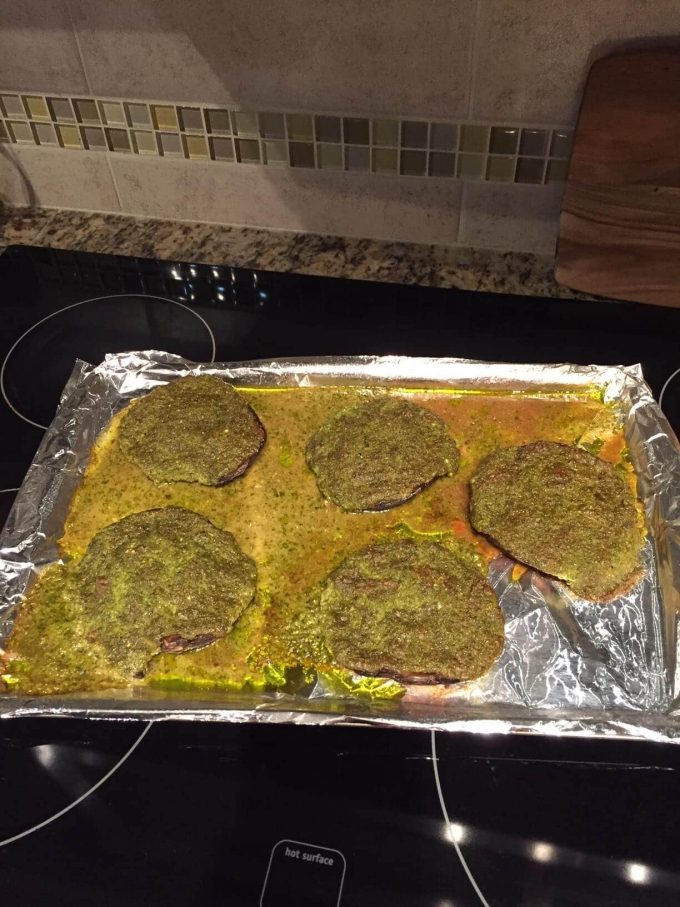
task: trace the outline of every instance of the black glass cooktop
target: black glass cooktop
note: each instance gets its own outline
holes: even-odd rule
[[[26,904],[117,905],[205,905],[457,907],[464,905],[672,905],[680,903],[680,833],[674,820],[680,795],[680,750],[669,745],[603,741],[453,735],[403,731],[302,727],[13,719],[0,722],[0,876],[6,896]],[[646,377],[677,430],[680,425],[680,312],[625,303],[564,301],[490,295],[17,247],[0,256],[0,504],[4,520],[77,356],[92,362],[122,349],[164,349],[197,360],[227,360],[298,355],[369,354],[439,355],[522,362],[642,363]]]

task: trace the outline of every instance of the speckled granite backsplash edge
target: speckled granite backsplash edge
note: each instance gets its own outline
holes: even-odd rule
[[[191,262],[324,276],[485,292],[561,298],[588,298],[556,283],[553,276],[554,258],[548,255],[372,240],[191,222],[161,220],[124,215],[94,213],[71,210],[4,206],[0,211],[0,246],[25,245],[183,262]]]

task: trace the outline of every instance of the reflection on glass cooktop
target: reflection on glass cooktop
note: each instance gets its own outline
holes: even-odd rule
[[[677,747],[628,742],[471,736],[356,728],[161,724],[15,719],[0,723],[0,851],[4,890],[26,903],[112,904],[322,905],[450,907],[462,905],[671,905],[680,901],[675,801],[680,797]],[[108,352],[157,348],[202,361],[309,355],[406,354],[539,362],[642,363],[647,379],[676,429],[680,424],[680,312],[624,303],[545,300],[330,279],[15,247],[1,256],[0,399],[0,503],[5,517],[77,357],[96,363]]]

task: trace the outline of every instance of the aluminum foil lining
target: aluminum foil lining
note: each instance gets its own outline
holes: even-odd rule
[[[243,386],[387,385],[488,390],[601,389],[605,401],[615,404],[623,421],[650,533],[644,552],[646,576],[631,592],[603,605],[576,598],[559,582],[547,582],[529,571],[517,583],[512,580],[512,561],[500,556],[490,566],[489,577],[496,590],[506,619],[506,649],[492,671],[479,681],[436,687],[412,686],[398,703],[337,698],[319,683],[305,696],[278,693],[222,696],[140,688],[29,699],[9,694],[0,696],[0,716],[55,715],[161,719],[165,718],[249,722],[320,724],[367,724],[487,733],[532,733],[630,737],[680,742],[680,677],[676,627],[680,593],[680,445],[643,379],[641,366],[530,365],[403,357],[358,357],[195,364],[168,353],[149,351],[110,355],[97,367],[78,361],[64,390],[57,413],[34,458],[0,538],[0,647],[9,634],[27,584],[38,571],[59,557],[57,547],[73,492],[81,480],[94,441],[115,414],[133,398],[160,384],[188,375],[215,374]]]

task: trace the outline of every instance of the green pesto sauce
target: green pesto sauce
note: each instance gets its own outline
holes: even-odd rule
[[[445,422],[430,410],[412,401],[390,398],[381,398],[362,403],[327,420],[307,443],[306,458],[324,497],[344,510],[357,512],[383,510],[400,505],[438,478],[454,475],[458,468],[459,452]]]
[[[429,539],[399,538],[375,543],[348,557],[329,577],[319,597],[319,612],[326,628],[329,646],[341,664],[353,666],[363,674],[389,674],[399,677],[441,678],[447,680],[473,679],[485,674],[502,651],[504,631],[503,615],[491,587],[486,580],[486,571],[460,557],[446,545]]]
[[[92,638],[92,625],[79,603],[71,565],[54,564],[45,570],[20,610],[11,642],[11,652],[5,682],[11,689],[31,695],[125,686],[125,681],[110,662],[105,652]]]
[[[616,469],[583,449],[541,442],[497,451],[483,462],[472,481],[471,521],[477,529],[492,538],[517,560],[565,581],[575,593],[589,599],[601,600],[630,585],[640,574],[640,554],[644,537],[633,491]]]
[[[143,683],[173,689],[238,690],[289,689],[302,664],[305,683],[318,682],[346,694],[390,698],[404,694],[403,686],[382,678],[359,678],[333,664],[318,631],[311,603],[329,572],[349,555],[378,539],[420,534],[436,541],[463,539],[473,558],[487,562],[497,550],[471,530],[468,520],[469,479],[481,459],[497,447],[542,439],[574,444],[594,433],[605,439],[600,454],[619,462],[624,448],[621,430],[611,419],[612,410],[588,390],[579,396],[558,387],[536,396],[504,391],[493,395],[445,390],[390,389],[389,393],[403,396],[431,409],[446,422],[462,456],[457,475],[444,477],[401,506],[378,513],[347,513],[323,498],[305,461],[305,448],[311,435],[331,416],[360,401],[388,391],[354,387],[241,389],[267,430],[267,444],[243,476],[224,486],[212,487],[183,482],[155,485],[121,450],[117,439],[120,416],[115,417],[96,443],[83,482],[73,497],[60,546],[63,556],[78,560],[98,530],[132,513],[158,507],[181,506],[201,514],[233,534],[242,551],[256,561],[260,593],[229,635],[202,650],[156,657]],[[21,691],[33,693],[121,686],[115,671],[87,641],[87,629],[68,615],[67,570],[59,566],[49,568],[30,590],[10,646],[5,679]]]

